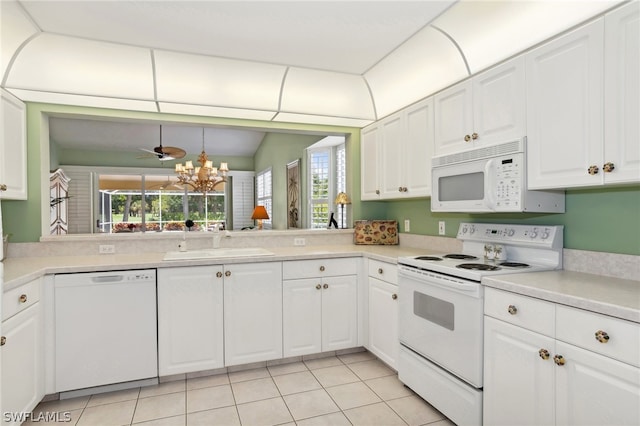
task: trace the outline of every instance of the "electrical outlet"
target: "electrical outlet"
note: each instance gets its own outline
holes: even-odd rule
[[[445,235],[445,221],[439,221],[439,224],[438,229],[439,235]]]
[[[115,246],[113,245],[99,245],[99,253],[102,254],[114,254],[115,252]]]
[[[409,219],[405,219],[404,222],[404,232],[410,232],[410,221]]]
[[[294,241],[294,246],[305,246],[306,244],[306,242],[304,238],[295,238]]]

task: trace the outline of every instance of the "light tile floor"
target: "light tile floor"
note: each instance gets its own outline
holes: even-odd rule
[[[369,352],[359,352],[346,355],[334,356],[217,375],[168,382],[157,385],[64,400],[42,402],[33,413],[70,413],[71,421],[63,424],[82,426],[141,425],[185,426],[200,425],[212,426],[221,425],[302,425],[306,426],[323,425],[385,425],[412,425],[453,426],[452,422],[406,387],[397,378],[397,374]],[[39,421],[33,425],[53,424]]]

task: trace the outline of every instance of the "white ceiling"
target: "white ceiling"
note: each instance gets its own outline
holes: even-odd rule
[[[142,148],[150,150],[159,145],[160,139],[160,123],[133,121],[114,121],[57,117],[51,117],[49,127],[50,139],[63,149],[102,150],[113,150],[121,152],[136,152]],[[166,123],[162,125],[162,143],[164,147],[171,146],[183,149],[189,154],[198,154],[202,149],[204,137],[204,148],[209,155],[222,156],[253,156],[265,136],[265,131],[233,128],[201,127],[194,125],[181,125]],[[139,156],[145,156],[145,152],[137,152]]]
[[[179,52],[362,75],[435,18],[455,1],[451,0],[431,1],[163,1],[43,1],[23,0],[19,2],[39,28],[45,32],[136,46]]]
[[[122,1],[0,0],[1,28],[0,85],[24,101],[194,115],[360,127],[400,109],[614,7],[621,0],[562,1],[528,0],[310,1],[216,1],[210,0]],[[63,147],[115,147],[122,150],[156,146],[159,130],[157,123],[112,123],[56,118],[51,125],[52,138]],[[236,155],[253,150],[264,131],[208,128],[205,145],[226,141],[225,148],[238,150],[218,155]],[[201,150],[201,136],[197,129],[165,123],[164,145],[179,146],[191,153]]]

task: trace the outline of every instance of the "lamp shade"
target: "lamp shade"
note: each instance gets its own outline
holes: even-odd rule
[[[342,205],[347,204],[351,204],[351,202],[347,194],[343,192],[341,192],[336,196],[335,203],[335,204]]]
[[[251,219],[254,220],[258,220],[269,219],[269,216],[264,206],[261,205],[257,205],[259,206],[256,206],[252,214]]]

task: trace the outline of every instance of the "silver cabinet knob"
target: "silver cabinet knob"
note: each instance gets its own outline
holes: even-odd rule
[[[518,311],[516,306],[514,305],[509,305],[508,308],[508,313],[512,315],[515,315],[517,312]]]

